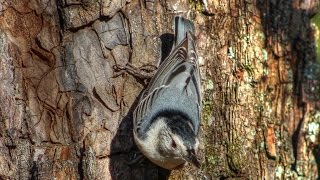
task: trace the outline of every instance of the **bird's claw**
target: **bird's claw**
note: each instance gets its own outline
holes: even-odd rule
[[[131,166],[137,163],[141,163],[144,159],[144,155],[140,153],[139,154],[135,154],[136,156],[137,157],[133,157],[135,158],[131,160],[126,162],[129,166]]]

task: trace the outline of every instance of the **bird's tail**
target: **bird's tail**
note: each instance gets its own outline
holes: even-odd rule
[[[175,46],[179,45],[186,37],[188,35],[186,34],[189,30],[193,35],[195,31],[195,29],[194,24],[189,20],[181,16],[176,16],[175,19],[175,23],[174,21],[175,27]]]

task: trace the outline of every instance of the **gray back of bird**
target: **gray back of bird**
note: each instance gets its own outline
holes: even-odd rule
[[[143,139],[150,126],[157,116],[161,115],[178,113],[182,114],[190,119],[195,133],[197,136],[200,123],[201,100],[200,89],[200,79],[197,53],[196,48],[194,32],[195,30],[193,23],[185,18],[179,16],[175,18],[175,44],[170,54],[160,66],[156,74],[151,80],[141,96],[139,103],[134,112],[134,130],[139,138]]]

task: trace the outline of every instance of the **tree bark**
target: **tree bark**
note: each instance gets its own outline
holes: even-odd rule
[[[320,103],[320,66],[316,56],[316,45],[320,24],[313,25],[310,20],[320,6],[318,0],[282,0],[278,1],[266,0],[229,0],[213,1],[151,0],[147,1],[109,0],[0,0],[0,179],[182,179],[296,179],[300,178],[315,179],[320,177],[320,150],[319,143]],[[157,65],[169,54],[173,42],[172,18],[179,14],[186,16],[195,23],[202,82],[203,103],[200,150],[202,166],[199,170],[189,165],[181,170],[171,172],[158,167],[145,159],[134,162],[139,155],[139,151],[133,142],[132,133],[132,113],[137,103],[137,98],[148,81],[124,71],[116,71],[114,66],[131,64],[135,67],[143,69]]]

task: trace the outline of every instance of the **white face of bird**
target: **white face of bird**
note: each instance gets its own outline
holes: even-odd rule
[[[200,165],[200,163],[197,157],[197,152],[199,144],[199,142],[197,138],[195,140],[194,146],[189,148],[185,146],[185,144],[180,136],[172,133],[169,128],[164,128],[159,134],[159,153],[163,155],[161,156],[168,157],[183,160],[184,160],[193,164],[197,167],[201,166]]]
[[[182,158],[186,161],[193,164],[194,165],[199,168],[200,167],[200,163],[197,157],[197,153],[199,144],[199,142],[198,138],[195,139],[195,143],[193,147],[186,147],[182,140],[180,136],[174,135],[172,135],[172,148],[176,155],[181,157]]]
[[[159,130],[159,137],[158,141],[159,153],[163,155],[165,157],[173,157],[183,159],[184,155],[186,155],[186,148],[183,143],[182,139],[178,136],[173,134],[168,127],[164,124],[163,129]]]
[[[170,133],[168,134],[170,134],[171,148],[173,153],[177,156],[179,156],[184,159],[184,158],[187,154],[187,149],[184,144],[183,141],[180,136]]]

